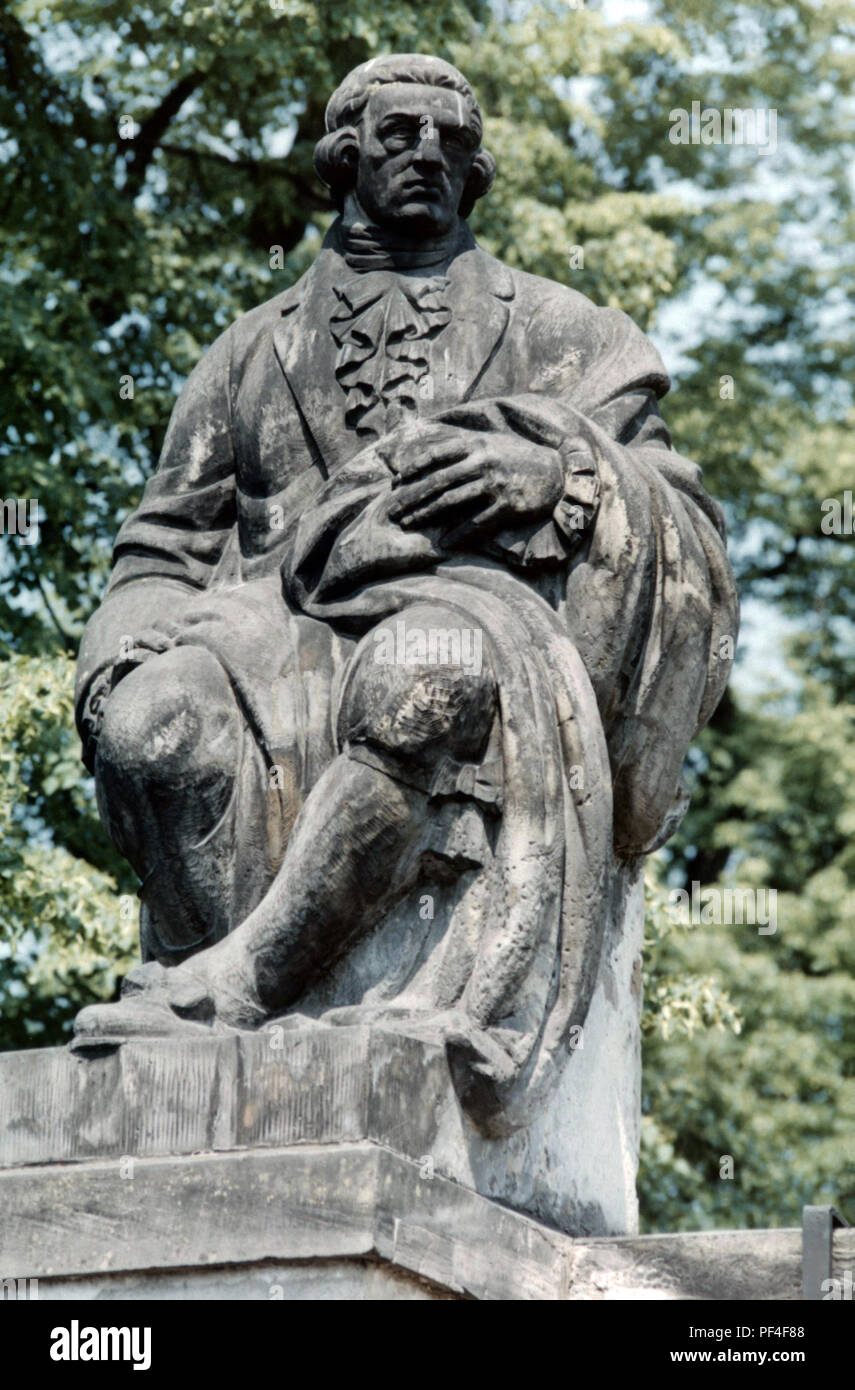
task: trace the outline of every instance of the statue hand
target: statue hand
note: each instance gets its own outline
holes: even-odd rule
[[[169,629],[177,630],[168,620],[163,623],[163,632],[153,627],[135,635],[133,649],[128,653],[119,655],[114,663],[103,668],[91,684],[80,714],[80,726],[83,745],[83,760],[91,773],[107,703],[113,690],[124,677],[150,657],[168,649],[174,644]]]
[[[92,770],[106,705],[112,692],[122,679],[145,661],[170,649],[179,630],[171,620],[165,619],[134,635],[132,650],[126,654],[120,654],[112,665],[104,668],[93,682],[87,695],[80,718],[81,732],[84,746],[83,759],[87,767]]]
[[[155,623],[133,636],[133,648],[127,653],[119,656],[111,669],[111,689],[128,674],[146,661],[171,649],[174,645],[179,630],[169,618]]]
[[[450,545],[473,534],[494,531],[519,522],[548,516],[563,495],[564,469],[558,451],[514,435],[497,433],[479,434],[463,429],[430,445],[401,471],[401,480],[394,489],[389,515],[405,530],[415,527],[451,526],[443,540]]]

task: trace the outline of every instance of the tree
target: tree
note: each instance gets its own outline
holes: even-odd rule
[[[725,502],[743,594],[793,623],[790,682],[751,699],[736,686],[689,760],[695,798],[683,830],[652,873],[642,1196],[647,1223],[661,1227],[792,1223],[803,1200],[852,1197],[855,1172],[845,1147],[852,1128],[855,1040],[851,1018],[853,853],[852,538],[823,532],[821,503],[851,487],[852,349],[844,330],[853,295],[851,149],[855,24],[853,2],[651,0],[644,20],[617,23],[591,8],[554,4],[259,3],[65,0],[11,4],[0,16],[3,232],[0,278],[5,300],[0,386],[2,498],[38,498],[42,519],[36,546],[10,536],[2,564],[0,734],[5,782],[0,808],[2,1046],[61,1040],[81,1002],[110,995],[134,948],[133,879],[97,826],[91,785],[81,781],[70,717],[71,662],[82,625],[103,590],[113,535],[155,463],[172,401],[198,355],[227,322],[292,281],[311,260],[331,212],[310,165],[327,94],[347,70],[376,51],[433,50],[461,65],[480,94],[500,180],[472,217],[478,240],[501,258],[623,308],[661,337],[678,369],[665,412],[681,451],[703,462],[708,489]],[[781,929],[763,938],[736,927],[684,929],[667,920],[666,893],[691,882],[777,889]],[[673,141],[674,113],[700,106],[778,111],[778,150]],[[726,1154],[734,1157],[733,1179],[718,1176]]]

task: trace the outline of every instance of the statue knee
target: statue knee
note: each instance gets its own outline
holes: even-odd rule
[[[391,618],[364,638],[356,654],[340,711],[339,732],[342,743],[367,744],[422,768],[445,756],[461,762],[477,761],[484,753],[495,718],[497,695],[494,672],[481,630],[462,626],[462,615],[430,605],[417,605],[398,618]]]
[[[152,658],[126,676],[108,698],[98,742],[95,769],[97,780],[130,789],[171,791],[202,780],[210,782],[231,774],[235,764],[238,734],[237,709],[228,679],[217,660],[202,648],[181,647]]]

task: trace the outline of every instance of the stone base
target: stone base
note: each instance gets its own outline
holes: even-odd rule
[[[425,1179],[416,1164],[369,1143],[138,1161],[123,1178],[121,1161],[10,1170],[0,1176],[0,1260],[12,1278],[40,1278],[40,1296],[92,1297],[116,1283],[107,1276],[120,1273],[124,1289],[167,1287],[166,1297],[181,1297],[180,1289],[219,1288],[230,1282],[246,1298],[275,1297],[277,1280],[288,1298],[323,1297],[368,1297],[442,1297],[466,1294],[489,1298],[561,1297],[564,1277],[563,1247],[567,1240],[442,1178]],[[206,1274],[206,1267],[218,1267],[214,1278]]]
[[[419,1035],[404,1023],[338,1026],[311,1019],[274,1024],[259,1033],[131,1042],[96,1056],[49,1049],[0,1055],[0,1279],[38,1278],[41,1297],[290,1298],[560,1298],[567,1297],[574,1250],[570,1238],[633,1233],[637,1227],[635,1179],[639,1115],[639,960],[644,916],[638,883],[612,918],[584,1032],[567,1056],[553,1091],[533,1124],[504,1138],[487,1138],[463,1115],[442,1041]]]
[[[438,1300],[798,1300],[801,1296],[802,1233],[798,1230],[720,1232],[573,1240],[440,1177],[425,1178],[417,1163],[365,1142],[167,1158],[70,1163],[12,1169],[0,1173],[0,1278],[19,1281],[20,1297],[66,1300],[202,1299],[315,1301]],[[830,1272],[842,1281],[855,1262],[855,1228],[835,1232]]]
[[[442,1043],[406,1032],[406,1025],[339,1026],[307,1020],[292,1028],[274,1024],[258,1033],[183,1040],[134,1041],[103,1055],[74,1056],[65,1048],[0,1055],[0,1170],[28,1165],[78,1164],[95,1160],[117,1171],[121,1162],[188,1155],[290,1149],[302,1145],[372,1145],[414,1165],[424,1193],[440,1178],[576,1236],[631,1234],[638,1228],[635,1190],[640,1074],[638,1023],[639,988],[633,982],[643,926],[641,903],[634,898],[606,941],[599,978],[579,1046],[568,1053],[557,1084],[533,1124],[504,1138],[486,1138],[461,1111]],[[168,1208],[152,1206],[152,1216],[168,1218]]]
[[[486,1141],[465,1123],[458,1108],[443,1050],[416,1038],[365,1028],[314,1027],[297,1031],[176,1043],[129,1043],[113,1054],[82,1060],[61,1049],[0,1056],[0,1278],[44,1299],[416,1300],[466,1298],[514,1300],[615,1299],[799,1299],[803,1236],[795,1230],[574,1238],[495,1199],[503,1192],[498,1157],[489,1166],[484,1159]],[[834,1233],[832,1274],[851,1273],[855,1252],[855,1229]],[[523,1165],[516,1170],[518,1196],[537,1173]]]

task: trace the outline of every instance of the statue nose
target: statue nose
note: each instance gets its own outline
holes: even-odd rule
[[[418,164],[428,164],[437,165],[442,163],[443,157],[440,142],[435,136],[431,137],[426,136],[420,140],[416,150],[414,162]]]

